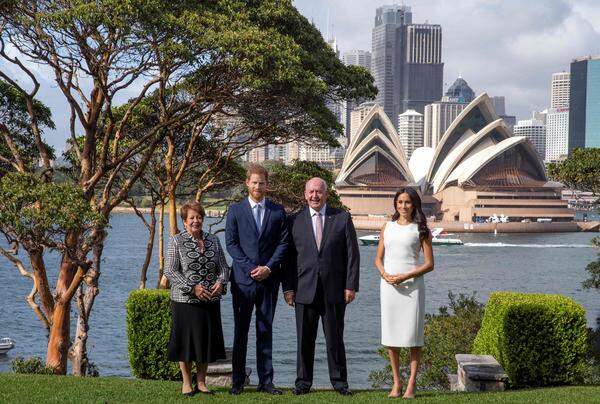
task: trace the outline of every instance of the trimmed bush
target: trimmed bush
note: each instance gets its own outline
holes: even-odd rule
[[[481,328],[475,339],[473,350],[475,354],[489,354],[495,357],[507,373],[512,387],[542,386],[580,383],[585,363],[585,356],[588,348],[585,312],[584,308],[569,298],[557,295],[527,294],[508,292],[495,292],[490,295],[486,308]]]
[[[169,339],[171,327],[171,316],[169,290],[135,290],[130,293],[126,306],[127,314],[127,326],[129,361],[133,373],[137,378],[148,379],[177,380],[181,379],[178,363],[167,361],[167,346]]]

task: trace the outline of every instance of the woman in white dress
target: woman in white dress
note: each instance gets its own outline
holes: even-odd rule
[[[423,275],[435,269],[432,247],[432,237],[427,225],[426,218],[421,207],[421,200],[415,189],[406,187],[398,191],[394,198],[395,212],[391,220],[382,227],[375,264],[382,278],[380,285],[382,345],[388,348],[394,383],[389,397],[399,397],[402,393],[402,385],[399,368],[399,351],[401,347],[410,347],[410,376],[403,398],[414,398],[416,378],[424,340],[425,288]],[[419,254],[422,249],[424,258],[423,264],[419,265]]]

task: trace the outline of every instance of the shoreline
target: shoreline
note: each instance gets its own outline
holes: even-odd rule
[[[539,223],[535,222],[527,223],[516,222],[502,223],[482,223],[460,222],[434,222],[428,221],[429,228],[439,227],[443,227],[445,231],[455,233],[552,233],[575,232],[600,232],[600,221],[576,222],[561,222]],[[353,220],[356,230],[367,231],[379,231],[385,222],[390,219],[386,217],[372,217],[354,216]],[[114,208],[112,213],[125,214],[133,214],[134,210],[131,207],[119,206]],[[223,215],[223,210],[206,210],[206,217],[219,218]],[[149,213],[151,208],[137,208],[141,213]]]

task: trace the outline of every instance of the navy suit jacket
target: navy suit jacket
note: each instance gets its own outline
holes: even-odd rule
[[[350,214],[345,211],[327,206],[320,251],[316,244],[308,206],[289,218],[290,244],[288,255],[288,266],[286,274],[283,280],[283,291],[296,291],[296,302],[303,304],[312,304],[316,293],[318,278],[321,279],[325,298],[328,302],[336,304],[344,302],[344,289],[358,291],[359,285],[360,257],[356,233]]]
[[[261,283],[272,284],[274,280],[279,278],[288,245],[288,235],[286,215],[283,206],[266,199],[261,231],[258,230],[254,219],[249,201],[246,198],[240,202],[230,205],[226,220],[226,247],[228,252],[233,259],[233,270],[230,277],[232,282],[238,285],[250,287],[255,286],[258,282],[250,277],[251,270],[258,266],[266,266],[270,268],[272,274]]]

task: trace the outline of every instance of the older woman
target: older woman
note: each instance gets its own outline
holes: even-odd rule
[[[220,313],[220,300],[225,291],[225,286],[228,281],[230,269],[227,264],[219,241],[217,237],[202,230],[203,221],[205,214],[204,210],[198,202],[188,202],[180,208],[185,230],[171,238],[168,250],[167,260],[164,273],[171,283],[171,304],[173,321],[168,349],[168,360],[179,362],[183,380],[182,395],[191,396],[197,393],[212,394],[205,384],[207,364],[225,358],[225,352]],[[197,386],[193,387],[191,371],[192,362],[196,362],[197,373],[196,378]]]

